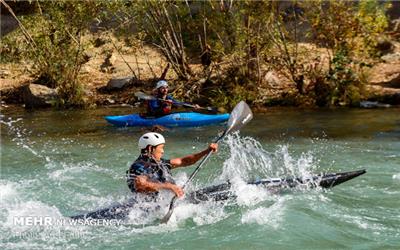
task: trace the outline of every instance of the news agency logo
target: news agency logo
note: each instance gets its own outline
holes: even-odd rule
[[[104,220],[106,219],[78,219],[56,218],[48,216],[25,216],[21,217],[13,217],[13,224],[16,226],[65,226],[63,225],[78,226],[118,226],[122,224],[122,220],[116,219]]]

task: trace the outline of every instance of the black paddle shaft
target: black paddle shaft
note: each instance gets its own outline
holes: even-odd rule
[[[182,187],[183,188],[193,179],[200,169],[206,160],[211,156],[212,152],[212,150],[206,155],[201,162],[196,168],[190,176],[188,180],[186,182]],[[223,133],[218,139],[214,141],[214,143],[218,143],[219,141],[223,139],[226,134],[227,133]]]
[[[168,100],[166,100],[152,96],[146,94],[142,92],[136,92],[135,95],[137,97],[140,99],[147,100],[157,100],[165,102]],[[185,107],[192,108],[196,108],[195,105],[190,104],[182,102],[173,102],[173,104],[177,105],[181,105]],[[217,109],[212,107],[201,107],[198,109],[204,110],[215,113],[217,113]]]

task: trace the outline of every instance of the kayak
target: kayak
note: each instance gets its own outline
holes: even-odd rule
[[[325,188],[331,188],[366,173],[365,169],[359,170],[337,173],[329,173],[316,175],[304,178],[300,177],[292,178],[271,178],[248,182],[249,185],[255,185],[264,187],[269,191],[275,191],[280,189],[301,188],[314,188],[318,187]],[[235,197],[235,196],[231,189],[231,184],[228,182],[199,190],[190,194],[188,199],[193,203],[198,203],[202,201],[209,201],[207,200],[220,201],[230,199]]]
[[[318,187],[325,188],[331,188],[366,173],[365,169],[359,170],[346,172],[321,174],[305,178],[298,177],[296,178],[273,178],[257,180],[257,181],[248,182],[249,185],[255,185],[263,187],[268,191],[289,188],[299,188],[303,187],[312,188]],[[228,182],[204,188],[189,194],[186,199],[192,203],[199,203],[205,201],[223,201],[235,198],[235,194],[231,189],[231,183]],[[137,202],[136,200],[132,199],[122,203],[121,203],[105,208],[99,210],[78,215],[72,216],[69,218],[76,219],[105,219],[109,220],[114,219],[124,219],[128,218],[130,212]]]
[[[160,117],[155,118],[153,117],[145,117],[139,114],[134,114],[118,116],[106,116],[105,119],[110,123],[116,126],[123,127],[133,126],[142,127],[146,127],[150,126],[159,125],[167,127],[195,127],[219,124],[225,122],[229,119],[229,113],[221,114],[205,114],[193,112],[180,112],[178,113],[174,113]]]

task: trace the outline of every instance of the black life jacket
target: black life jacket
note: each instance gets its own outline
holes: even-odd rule
[[[153,158],[148,156],[142,153],[135,162],[133,162],[129,169],[126,173],[127,175],[127,182],[129,189],[133,192],[137,192],[135,185],[135,178],[142,175],[147,176],[151,181],[164,183],[167,182],[175,183],[173,179],[170,171],[171,169],[171,165],[169,160],[161,159],[160,162],[156,162]]]

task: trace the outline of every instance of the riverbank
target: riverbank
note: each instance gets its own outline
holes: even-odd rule
[[[210,25],[215,35],[212,45],[192,40],[191,30],[179,31],[180,35],[185,34],[185,46],[165,47],[167,40],[161,44],[158,36],[165,31],[155,33],[137,20],[135,25],[142,28],[145,36],[137,30],[121,29],[122,34],[117,35],[112,19],[99,20],[94,24],[92,18],[80,17],[87,23],[84,29],[77,30],[78,37],[73,36],[61,23],[50,21],[43,16],[40,7],[35,15],[20,17],[36,39],[30,38],[30,34],[17,29],[3,38],[4,43],[1,47],[2,60],[0,66],[0,92],[2,104],[12,104],[23,105],[27,108],[40,108],[52,106],[58,108],[76,108],[115,105],[133,105],[138,101],[134,95],[138,90],[150,93],[158,79],[165,79],[170,83],[172,94],[178,99],[203,105],[230,108],[240,100],[245,100],[256,108],[276,106],[317,107],[338,106],[359,107],[363,101],[394,105],[400,105],[400,51],[398,19],[379,19],[381,11],[388,10],[374,2],[369,14],[382,21],[375,29],[369,23],[376,19],[363,19],[364,5],[360,3],[358,11],[349,5],[332,2],[329,8],[342,7],[343,13],[353,13],[361,16],[348,15],[348,21],[352,24],[347,28],[354,39],[335,37],[334,32],[327,37],[329,43],[316,37],[309,39],[305,34],[312,31],[315,35],[330,31],[323,28],[336,28],[328,24],[315,30],[286,19],[285,27],[273,26],[280,22],[279,18],[271,23],[264,23],[266,18],[259,18],[265,30],[272,28],[292,34],[299,28],[300,37],[280,37],[273,34],[253,34],[257,42],[263,41],[264,45],[259,48],[248,39],[247,45],[236,42],[244,39],[240,34],[229,34],[230,30],[217,31],[217,26]],[[37,29],[33,23],[39,22],[58,28],[51,31]],[[48,5],[49,16],[64,13],[52,5]],[[240,22],[235,24],[239,30],[253,32],[254,27],[245,26]],[[296,9],[281,3],[280,7],[297,16]],[[311,13],[304,15],[310,26],[315,20]],[[361,19],[365,29],[351,31]],[[69,6],[74,10],[92,7],[78,4]],[[186,20],[183,15],[176,25],[180,26]],[[230,10],[241,19],[242,13],[236,10]],[[329,12],[321,12],[323,16],[336,15]],[[347,39],[344,45],[337,45],[341,39]],[[304,10],[308,10],[314,6],[305,4]],[[224,16],[222,9],[214,14]],[[7,15],[2,15],[2,22],[7,20]],[[10,23],[16,20],[9,14]],[[220,34],[225,34],[226,38],[221,40]],[[281,11],[282,18],[286,16],[285,11]],[[155,6],[148,5],[149,11]],[[239,5],[237,9],[248,7]],[[230,39],[236,43],[226,43]],[[121,10],[128,6],[119,6]]]
[[[149,46],[143,46],[140,51],[131,52],[128,46],[118,51],[105,41],[103,45],[88,52],[90,58],[87,63],[83,66],[80,78],[84,85],[88,100],[92,106],[120,105],[125,104],[133,105],[138,101],[133,94],[137,91],[146,91],[150,92],[158,78],[163,72],[167,64],[160,52]],[[400,104],[400,47],[397,41],[392,52],[381,57],[378,62],[365,73],[367,79],[366,92],[363,100],[374,101],[396,105]],[[0,91],[2,104],[8,105],[12,104],[25,105],[24,92],[29,84],[41,84],[28,74],[31,65],[27,63],[16,64],[12,63],[6,64],[2,63],[0,67]],[[259,86],[260,90],[264,90],[263,97],[269,104],[257,105],[261,110],[263,106],[291,105],[287,98],[294,98],[297,91],[295,83],[289,81],[275,72],[271,71],[265,77],[264,86]],[[172,91],[179,92],[179,86],[183,83],[175,78],[174,71],[168,71],[166,78],[172,87]],[[140,74],[140,80],[135,79],[129,67]],[[201,70],[201,64],[191,64],[191,68]],[[291,103],[297,103],[293,99]]]

